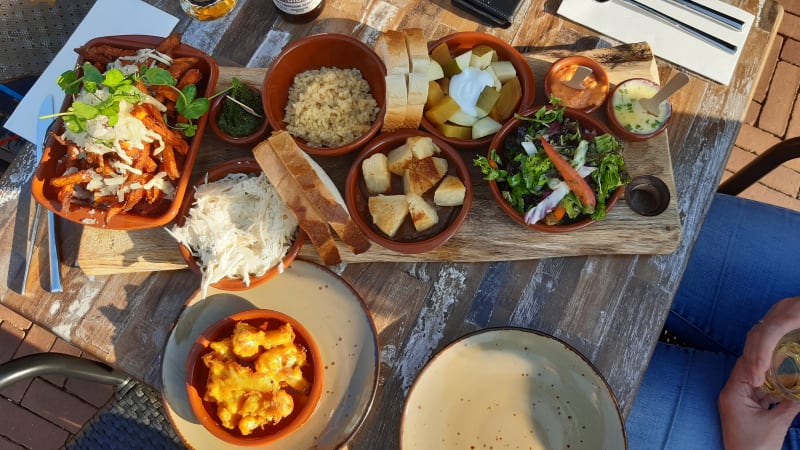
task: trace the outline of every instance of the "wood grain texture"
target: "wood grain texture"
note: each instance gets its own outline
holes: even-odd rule
[[[696,77],[673,98],[676,113],[669,130],[669,147],[681,233],[674,252],[654,255],[595,255],[492,262],[417,262],[353,263],[332,267],[365,299],[377,327],[381,349],[381,380],[371,412],[349,446],[353,448],[397,448],[403,402],[411,384],[425,363],[450,341],[470,331],[495,326],[518,326],[536,329],[562,338],[589,358],[609,382],[625,415],[630,408],[744,115],[768,48],[773,40],[783,12],[778,4],[768,0],[735,0],[731,3],[757,15],[755,28],[749,36],[730,86],[724,86]],[[30,146],[17,157],[0,181],[0,232],[5,238],[0,250],[0,302],[98,358],[159,387],[161,364],[180,364],[184,361],[161,361],[162,348],[183,304],[199,285],[199,278],[187,270],[178,270],[91,276],[74,266],[80,239],[80,227],[59,221],[64,293],[47,293],[46,248],[41,231],[32,266],[27,295],[19,295],[31,209],[28,181],[35,164]],[[175,0],[147,0],[182,19],[177,27],[186,41],[212,54],[224,66],[265,68],[288,42],[311,33],[330,31],[350,34],[372,44],[381,30],[419,25],[430,40],[458,30],[480,30],[499,36],[527,54],[609,48],[621,44],[557,17],[558,0],[524,0],[512,26],[507,29],[488,28],[446,1],[396,0],[328,0],[322,16],[310,25],[290,25],[277,16],[270,1],[240,0],[234,13],[220,21],[203,23],[184,18]],[[209,139],[208,164],[245,152]],[[659,79],[668,79],[677,68],[657,59]],[[331,174],[342,173],[349,165],[346,158],[328,162]],[[634,236],[621,235],[614,240],[618,245]]]
[[[367,252],[356,255],[337,239],[340,254],[344,262],[419,261],[457,261],[464,262],[522,260],[562,256],[617,254],[660,254],[673,252],[679,243],[681,231],[667,132],[647,141],[625,144],[624,155],[631,176],[654,175],[665,181],[671,193],[671,200],[666,211],[660,215],[648,217],[638,215],[628,208],[623,198],[611,211],[606,218],[586,228],[570,233],[545,233],[529,230],[512,221],[498,206],[481,174],[471,163],[476,154],[485,154],[485,148],[478,152],[461,150],[471,170],[474,194],[473,205],[464,225],[446,244],[432,251],[421,254],[405,255],[374,244]],[[180,268],[184,266],[173,240],[167,233],[159,231],[134,232],[131,239],[123,236],[127,232],[87,229],[81,240],[78,264],[88,274],[103,274]],[[657,67],[649,46],[644,43],[579,52],[596,60],[607,69],[612,84],[630,78],[646,78],[659,82]],[[555,59],[575,53],[563,49],[525,54],[537,82],[536,102],[529,107],[537,107],[546,103],[542,83],[546,72]],[[259,86],[267,70],[221,67],[219,89],[227,88],[233,76]],[[314,158],[339,182],[338,187],[344,194],[344,179],[350,166],[340,163],[352,160],[353,154],[332,163],[330,157]],[[309,243],[301,250],[301,258],[321,262],[314,246]],[[211,145],[203,144],[196,164],[201,169],[208,167],[203,155],[214,151]],[[594,114],[607,124],[605,112]],[[135,245],[120,245],[121,241]]]

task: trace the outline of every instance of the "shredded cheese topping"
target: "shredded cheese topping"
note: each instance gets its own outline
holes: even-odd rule
[[[294,240],[298,224],[296,218],[264,175],[254,176],[242,173],[233,173],[218,181],[200,185],[196,190],[194,203],[183,226],[167,230],[177,241],[189,248],[193,256],[199,259],[202,275],[202,297],[206,297],[208,286],[226,277],[240,279],[249,287],[251,276],[261,276],[273,267],[282,263],[282,259]]]

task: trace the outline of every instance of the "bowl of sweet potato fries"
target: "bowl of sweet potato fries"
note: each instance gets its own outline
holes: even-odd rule
[[[163,226],[176,217],[187,188],[206,122],[209,98],[215,90],[219,69],[217,63],[207,54],[181,42],[179,33],[166,37],[131,35],[102,37],[91,40],[76,50],[79,55],[75,69],[62,73],[57,82],[67,94],[60,112],[54,115],[58,119],[46,140],[43,155],[32,180],[32,194],[39,203],[59,216],[82,225],[125,230]]]

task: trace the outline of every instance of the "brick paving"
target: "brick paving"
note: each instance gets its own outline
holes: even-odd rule
[[[723,179],[743,166],[772,145],[786,139],[800,136],[800,0],[779,0],[786,11],[773,46],[769,50],[768,61],[755,88],[753,99],[744,119],[742,127],[727,165]],[[800,159],[787,163],[771,172],[758,183],[744,191],[741,196],[800,211]]]
[[[41,449],[55,449],[61,446],[113,396],[113,387],[55,376],[47,376],[19,383],[0,391],[0,450]],[[779,0],[785,9],[785,15],[767,63],[754,91],[754,96],[726,168],[726,173],[723,178],[744,165],[770,146],[782,140],[800,135],[800,0]],[[27,354],[50,351],[82,356],[81,351],[0,304],[0,363]],[[744,192],[742,196],[800,211],[800,160],[795,160],[775,170],[761,181]]]
[[[60,376],[45,376],[19,382],[0,391],[0,450],[19,450],[23,449],[44,450],[61,448],[70,437],[80,430],[113,395],[113,387]],[[80,350],[4,306],[0,305],[0,363],[29,354],[44,352],[56,352],[85,357]]]

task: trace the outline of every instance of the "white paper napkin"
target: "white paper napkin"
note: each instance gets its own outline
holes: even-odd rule
[[[163,36],[167,36],[178,22],[177,18],[153,6],[138,0],[98,0],[70,38],[17,106],[5,125],[6,129],[33,143],[36,136],[37,117],[41,102],[47,94],[53,94],[55,101],[55,108],[58,109],[63,102],[64,94],[56,83],[58,76],[66,70],[73,68],[77,60],[77,55],[73,50],[94,38],[104,36],[132,34]]]
[[[728,53],[635,8],[625,5],[623,1],[612,0],[604,2],[593,0],[563,0],[558,10],[558,14],[594,30],[626,43],[647,41],[655,55],[722,84],[729,84],[754,18],[752,14],[718,0],[695,0],[696,2],[743,21],[744,26],[742,31],[736,31],[708,20],[672,2],[664,0],[636,0],[738,47],[736,53]]]

